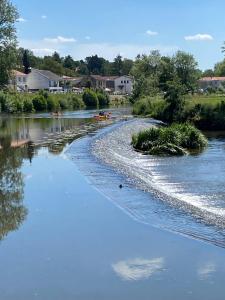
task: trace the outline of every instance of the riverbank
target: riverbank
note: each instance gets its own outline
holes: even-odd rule
[[[225,103],[223,95],[213,95],[205,96],[186,96],[184,103],[184,106],[174,120],[178,123],[190,122],[195,125],[198,129],[203,130],[210,130],[212,131],[219,130],[223,131],[225,128]],[[143,97],[136,102],[133,107],[133,114],[138,116],[145,117],[150,117],[166,122],[172,122],[169,120],[168,107],[168,103],[161,97]]]
[[[52,154],[49,147],[40,147],[34,154],[31,162],[25,158],[17,170],[22,176],[24,185],[20,204],[27,208],[27,216],[15,231],[11,231],[0,243],[1,281],[0,285],[1,295],[4,300],[26,300],[39,299],[46,300],[53,299],[104,300],[124,299],[135,300],[140,299],[147,300],[176,299],[193,300],[198,299],[221,300],[225,297],[223,284],[225,273],[224,261],[225,257],[225,249],[199,241],[175,233],[155,227],[156,212],[153,208],[150,224],[145,217],[141,221],[137,219],[140,209],[147,208],[146,203],[155,203],[153,197],[134,188],[131,182],[122,182],[124,187],[120,190],[117,183],[124,179],[118,173],[112,172],[111,168],[101,163],[97,157],[92,155],[93,148],[87,148],[94,142],[100,141],[103,135],[113,134],[112,130],[120,128],[121,122],[110,127],[88,135],[73,142],[71,146],[65,145],[63,152]],[[111,146],[107,158],[111,155],[117,142],[111,138]],[[89,113],[84,111],[81,115],[77,112],[76,117],[81,117]],[[183,219],[183,227],[190,230],[185,223],[187,219]],[[133,212],[128,205],[128,199],[133,205]],[[126,126],[133,121],[121,123]],[[59,129],[59,119],[55,126]],[[92,166],[97,168],[93,174]],[[8,156],[14,151],[8,151]],[[46,130],[42,125],[42,130]]]

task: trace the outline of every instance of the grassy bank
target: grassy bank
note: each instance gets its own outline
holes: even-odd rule
[[[155,155],[183,155],[187,153],[192,150],[200,150],[207,146],[207,140],[203,134],[197,129],[193,126],[189,124],[173,124],[168,127],[152,128],[140,132],[132,137],[132,144],[135,149],[142,152],[146,154]]]
[[[176,121],[179,122],[189,122],[193,124],[200,129],[205,130],[225,130],[225,97],[220,95],[215,95],[203,96],[187,96],[185,100],[184,108],[179,115]],[[133,109],[133,114],[138,115],[152,117],[164,121],[168,121],[167,110],[168,105],[162,97],[154,98],[149,97],[145,97],[135,102]]]

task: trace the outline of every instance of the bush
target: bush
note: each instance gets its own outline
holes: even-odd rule
[[[37,111],[46,111],[47,109],[47,101],[45,97],[41,95],[37,95],[33,100],[32,102],[33,102],[34,109]]]
[[[69,98],[69,105],[71,108],[72,109],[76,110],[81,109],[85,107],[84,103],[80,97],[76,95],[71,95]]]
[[[150,154],[165,154],[178,155],[185,154],[189,150],[200,150],[207,146],[207,140],[203,134],[199,130],[193,126],[189,124],[185,123],[186,124],[173,124],[169,127],[151,128],[147,130],[142,131],[132,137],[132,144],[135,149]]]
[[[55,99],[50,95],[49,94],[47,98],[45,98],[47,102],[47,110],[50,111],[55,111],[60,109],[60,105],[58,99]]]
[[[34,108],[32,100],[30,99],[25,98],[24,100],[23,111],[27,113],[30,113],[35,111]]]
[[[106,93],[102,92],[98,92],[97,95],[99,106],[108,106],[110,102],[109,95]]]
[[[83,95],[83,101],[87,107],[97,107],[99,103],[98,104],[98,99],[97,95],[94,91],[90,89],[86,89]]]

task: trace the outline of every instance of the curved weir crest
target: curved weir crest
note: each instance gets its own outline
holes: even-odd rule
[[[166,157],[146,156],[134,151],[130,143],[132,134],[157,124],[154,120],[150,121],[146,119],[135,119],[130,121],[120,123],[101,130],[94,135],[86,137],[74,142],[66,153],[78,166],[87,177],[92,185],[127,213],[137,220],[144,223],[174,231],[221,246],[225,248],[225,190],[222,181],[225,176],[225,167],[221,169],[221,152],[225,160],[224,141],[210,141],[208,150],[198,155],[178,157]],[[118,188],[121,183],[123,188]]]

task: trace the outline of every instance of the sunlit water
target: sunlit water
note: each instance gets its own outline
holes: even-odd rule
[[[207,149],[201,153],[180,157],[168,157],[146,156],[134,151],[130,143],[132,134],[142,129],[153,126],[156,122],[138,119],[118,124],[101,131],[94,137],[88,137],[73,144],[67,154],[75,160],[94,186],[127,213],[140,222],[161,227],[213,243],[220,246],[225,247],[225,187],[224,183],[225,175],[225,138],[211,138]],[[121,183],[124,187],[119,189]]]

